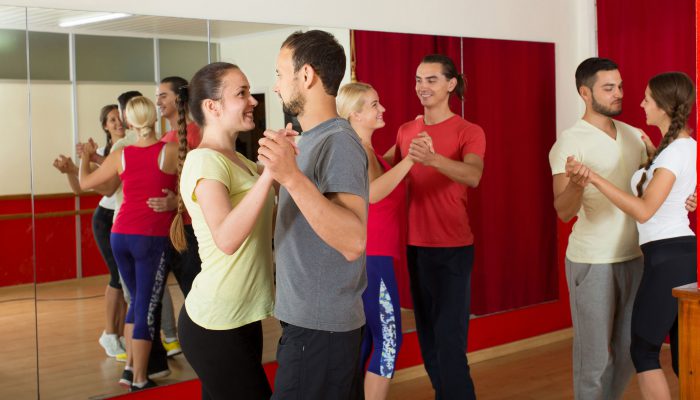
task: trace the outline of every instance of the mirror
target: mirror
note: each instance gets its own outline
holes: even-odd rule
[[[100,111],[103,106],[117,103],[117,95],[136,89],[155,103],[157,83],[166,76],[177,75],[189,77],[211,57],[218,58],[216,48],[208,47],[206,21],[169,18],[132,16],[112,21],[81,23],[105,14],[30,8],[28,12],[29,44],[32,65],[38,66],[32,73],[32,121],[34,190],[36,211],[46,212],[48,217],[37,220],[37,295],[40,396],[48,399],[121,395],[127,391],[117,384],[125,364],[105,354],[110,343],[102,333],[114,333],[112,346],[122,347],[117,341],[119,305],[124,294],[110,280],[109,271],[95,237],[108,241],[109,229],[102,228],[103,236],[93,229],[93,216],[103,197],[93,192],[73,193],[67,179],[51,164],[61,153],[78,163],[74,150],[76,143],[94,140],[100,147],[105,146],[107,138],[100,122]],[[162,326],[165,336],[176,336],[175,320],[182,302],[182,295],[175,280],[170,278],[165,285],[170,299]],[[174,356],[169,363],[170,375],[159,381],[164,384],[195,378],[183,356]],[[172,128],[164,118],[157,126],[158,135]]]
[[[156,83],[165,76],[178,75],[187,79],[210,59],[237,63],[246,74],[260,104],[256,110],[257,132],[241,136],[238,150],[253,159],[261,129],[283,127],[286,119],[274,90],[275,60],[280,44],[292,31],[314,27],[213,21],[160,17],[136,16],[63,28],[58,24],[106,14],[30,8],[28,14],[30,63],[33,67],[31,86],[32,163],[34,204],[36,220],[36,270],[39,347],[39,382],[42,398],[109,396],[126,392],[116,384],[124,365],[107,356],[97,342],[105,326],[105,299],[108,271],[94,240],[91,219],[101,197],[93,193],[73,194],[65,177],[50,164],[59,154],[70,155],[75,162],[74,145],[92,138],[102,146],[106,139],[98,120],[101,106],[115,103],[118,94],[135,89],[155,101]],[[414,91],[415,69],[424,53],[447,52],[466,75],[469,82],[465,104],[453,103],[452,110],[483,127],[487,136],[486,169],[480,188],[470,192],[469,214],[476,239],[477,256],[472,279],[472,316],[486,315],[559,299],[556,271],[556,223],[551,206],[551,185],[546,154],[555,137],[554,88],[554,45],[542,43],[354,31],[354,42],[357,79],[373,84],[386,107],[387,126],[375,134],[375,147],[381,152],[393,144],[397,126],[423,112]],[[399,282],[404,332],[414,330],[407,273],[402,265],[395,268]],[[157,382],[165,384],[196,377],[182,355],[169,358],[171,375]],[[263,362],[273,361],[280,326],[272,317],[264,323],[265,343]],[[521,219],[547,221],[534,227],[524,224],[521,232],[490,228]],[[176,318],[184,296],[171,276],[167,286]],[[334,34],[345,48],[347,59],[351,60],[351,30],[323,28]],[[520,204],[502,192],[534,194]],[[515,276],[524,284],[504,290],[502,284]],[[515,65],[529,73],[527,81],[508,70]],[[513,153],[522,147],[532,150],[515,154],[527,168],[516,168]],[[172,128],[165,117],[158,124],[159,134]],[[504,113],[535,116],[526,120],[503,117]],[[389,55],[387,49],[397,49],[406,47],[406,54]],[[17,104],[6,120],[17,120]],[[21,149],[7,149],[8,154],[21,154]],[[350,62],[343,84],[350,81]],[[526,233],[538,228],[538,235]],[[9,23],[0,28],[12,29]]]
[[[0,376],[3,382],[0,386],[0,398],[36,398],[38,394],[37,377],[37,355],[34,271],[35,260],[33,256],[35,228],[39,213],[33,214],[31,157],[30,150],[29,97],[26,30],[26,12],[25,8],[0,6],[0,57],[3,61],[0,66],[0,116],[3,120],[5,145],[0,149],[3,165],[0,179],[3,183],[0,189],[0,236],[4,237],[0,244],[0,251],[5,255],[0,274],[0,336],[7,342],[2,354],[5,362],[0,368]]]

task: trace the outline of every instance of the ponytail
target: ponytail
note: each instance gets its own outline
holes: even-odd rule
[[[187,244],[184,227],[183,214],[185,211],[184,203],[179,189],[181,176],[184,163],[188,151],[187,132],[187,103],[189,99],[188,86],[185,85],[178,88],[176,92],[177,96],[178,116],[178,154],[177,175],[178,199],[177,213],[171,225],[170,232],[170,238],[174,247],[179,252],[184,252],[187,248]]]
[[[663,137],[658,147],[655,152],[647,161],[643,166],[644,171],[639,182],[636,187],[638,197],[642,197],[643,193],[643,186],[647,178],[646,172],[663,150],[676,139],[683,130],[687,128],[687,121],[691,111],[695,98],[695,89],[691,79],[685,74],[681,72],[669,72],[657,75],[650,79],[648,86],[650,90],[651,96],[655,103],[660,108],[669,116],[671,120],[668,131]]]

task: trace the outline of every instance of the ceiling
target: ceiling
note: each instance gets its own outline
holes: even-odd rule
[[[104,13],[32,8],[27,10],[29,30],[39,31],[124,36],[201,39],[207,37],[207,25],[205,20],[168,17],[146,16],[135,15],[119,19],[67,28],[60,27],[59,23],[66,20],[99,15]],[[223,21],[211,21],[210,26],[211,39],[216,40],[291,27],[286,25]],[[12,7],[0,6],[0,29],[25,29],[25,9],[20,7]]]

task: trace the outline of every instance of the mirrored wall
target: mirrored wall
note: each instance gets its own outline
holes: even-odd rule
[[[5,128],[0,203],[0,234],[7,239],[3,242],[4,264],[0,274],[0,323],[0,337],[10,339],[0,371],[3,382],[0,398],[55,399],[104,398],[127,392],[117,384],[125,363],[106,355],[98,341],[108,321],[109,274],[93,237],[91,219],[102,196],[89,192],[73,193],[67,177],[52,164],[61,155],[77,163],[75,144],[92,140],[104,147],[107,138],[98,119],[102,106],[116,104],[119,94],[135,89],[155,102],[158,82],[169,75],[189,78],[202,66],[213,60],[237,63],[247,76],[259,105],[256,110],[256,131],[240,137],[237,150],[253,158],[256,153],[257,139],[265,128],[282,128],[286,119],[275,91],[275,60],[281,43],[291,32],[314,27],[128,15],[105,21],[112,14],[31,8],[0,7],[0,110]],[[375,146],[382,152],[392,144],[398,123],[414,118],[422,110],[413,90],[416,61],[412,55],[387,56],[385,48],[412,47],[417,55],[417,43],[445,43],[433,51],[449,52],[469,79],[467,103],[454,105],[454,111],[482,125],[487,133],[486,170],[481,188],[472,192],[470,210],[477,235],[477,256],[473,294],[476,317],[558,299],[555,257],[556,220],[537,223],[538,236],[552,244],[535,250],[539,258],[514,264],[511,260],[523,258],[531,239],[491,229],[490,220],[519,218],[508,198],[488,198],[504,182],[520,190],[537,173],[541,201],[551,205],[551,191],[548,173],[537,160],[554,142],[554,53],[552,44],[357,32],[344,28],[322,28],[334,34],[345,48],[348,60],[354,60],[359,78],[376,86],[389,115],[397,121],[377,133]],[[540,69],[521,91],[537,90],[538,102],[516,102],[523,112],[537,112],[543,118],[514,132],[497,100],[526,98],[527,93],[512,94],[517,81],[507,71],[516,66]],[[527,168],[505,162],[511,154],[504,151],[517,140],[525,140],[529,134],[543,150],[525,156]],[[196,378],[182,354],[169,358],[170,375],[157,381],[162,385]],[[401,264],[396,271],[402,298],[404,331],[414,330],[407,273]],[[264,362],[273,362],[280,328],[276,320],[271,318],[264,322]],[[170,316],[176,320],[184,298],[174,278],[169,279],[167,288],[172,300]],[[502,283],[508,280],[508,274],[531,274],[525,287],[503,292]],[[534,50],[541,51],[542,66],[522,64]],[[515,243],[508,252],[493,252],[501,240]],[[166,118],[159,119],[159,135],[173,128]],[[480,95],[494,88],[488,103],[481,101]],[[351,81],[349,67],[343,83]],[[498,79],[505,80],[498,85],[488,83]],[[490,249],[479,255],[478,248]]]

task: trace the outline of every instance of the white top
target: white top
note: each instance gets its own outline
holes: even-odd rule
[[[653,176],[654,172],[657,168],[663,168],[673,173],[676,179],[668,196],[654,215],[645,223],[637,223],[640,245],[652,241],[684,236],[694,236],[694,232],[690,229],[689,224],[688,212],[685,208],[685,200],[694,192],[696,185],[696,161],[697,145],[695,140],[691,138],[677,138],[659,154],[647,171],[647,179],[643,186],[645,190]],[[636,194],[636,187],[642,176],[643,168],[635,172],[631,180],[632,191]]]
[[[113,196],[103,196],[99,202],[99,206],[103,207],[103,208],[111,210],[115,210],[116,206],[116,193],[115,193],[111,195]],[[97,149],[97,154],[101,156],[104,156],[105,151],[105,147],[102,147]]]
[[[566,158],[571,155],[601,176],[620,188],[628,188],[630,180],[634,172],[646,159],[646,150],[639,130],[627,124],[613,120],[617,133],[615,140],[585,120],[579,120],[570,128],[561,133],[549,154],[550,163],[553,175],[565,173]],[[634,220],[616,207],[592,185],[588,185],[583,192],[582,205],[577,215],[578,219],[574,225],[569,239],[566,256],[570,260],[577,263],[598,264],[616,263],[630,260],[642,256],[639,248],[637,231]]]

